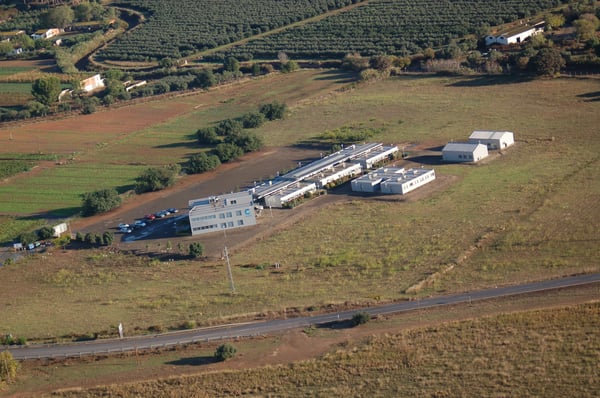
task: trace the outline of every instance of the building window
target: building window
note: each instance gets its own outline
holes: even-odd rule
[[[237,221],[238,226],[242,226],[244,225],[244,221],[240,219],[240,220]]]
[[[219,216],[220,219],[224,219],[225,218],[225,214],[224,213],[220,213]]]
[[[237,200],[231,200],[230,203],[232,205],[237,204]]]
[[[226,214],[227,218],[231,218],[232,216],[232,212],[227,212]]]
[[[242,216],[242,211],[241,210],[237,210],[236,212],[236,216]]]
[[[227,223],[221,223],[221,228],[223,229],[227,228]]]
[[[231,221],[230,221],[228,222],[227,223],[227,227],[233,227],[234,225],[235,224]]]

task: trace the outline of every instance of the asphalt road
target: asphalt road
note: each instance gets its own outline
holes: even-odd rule
[[[404,312],[414,310],[510,296],[557,289],[600,282],[600,274],[588,274],[525,284],[483,290],[452,295],[435,297],[418,300],[401,302],[334,313],[330,313],[312,316],[228,325],[208,328],[195,329],[149,336],[140,336],[120,339],[100,340],[79,343],[44,345],[30,345],[22,347],[7,347],[16,359],[53,358],[72,357],[159,348],[196,342],[205,342],[247,337],[266,335],[293,329],[303,328],[312,325],[321,325],[347,321],[358,311],[365,311],[372,316]]]

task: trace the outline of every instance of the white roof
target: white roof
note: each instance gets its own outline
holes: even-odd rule
[[[478,143],[477,143],[452,142],[447,144],[446,145],[442,151],[445,152],[451,151],[454,152],[474,152],[477,148],[478,146],[482,146],[486,148],[487,151],[487,147],[485,145]]]
[[[511,135],[512,137],[513,133],[512,132],[504,131],[473,131],[469,138],[469,139],[490,140],[499,140],[505,135]]]

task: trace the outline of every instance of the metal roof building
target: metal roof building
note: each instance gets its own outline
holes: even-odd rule
[[[473,131],[469,138],[468,142],[476,144],[479,143],[486,145],[488,149],[503,149],[514,144],[514,135],[512,132],[504,131]]]
[[[450,142],[442,149],[442,156],[444,161],[453,162],[476,162],[488,156],[487,145],[476,143],[468,143]]]

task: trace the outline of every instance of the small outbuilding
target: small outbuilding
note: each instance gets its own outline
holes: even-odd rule
[[[488,156],[487,146],[480,143],[450,142],[442,149],[442,157],[444,161],[451,162],[476,162]]]
[[[512,132],[504,131],[473,131],[469,138],[468,142],[474,144],[480,143],[486,145],[488,149],[503,149],[508,147],[514,144],[514,135]]]

